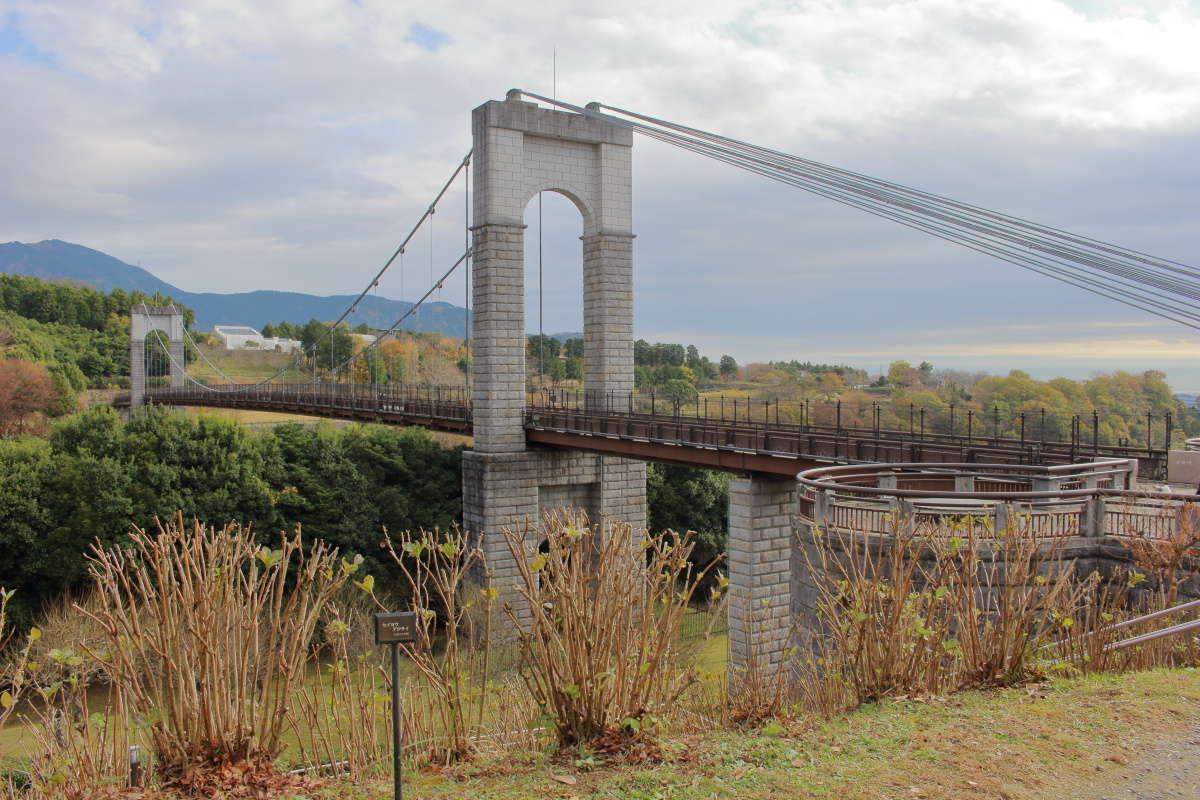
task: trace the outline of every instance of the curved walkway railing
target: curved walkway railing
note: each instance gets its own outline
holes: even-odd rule
[[[829,467],[799,473],[798,507],[801,518],[818,526],[882,534],[892,533],[901,519],[912,524],[953,522],[1004,531],[1010,522],[1020,519],[1024,529],[1042,538],[1098,537],[1137,535],[1153,539],[1170,539],[1178,532],[1184,509],[1192,506],[1200,497],[1137,490],[1135,464],[1125,459],[1053,467],[1008,465],[902,463]]]

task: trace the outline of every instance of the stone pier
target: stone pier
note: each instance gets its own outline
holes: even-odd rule
[[[730,659],[735,670],[749,667],[753,662],[761,669],[772,670],[781,666],[792,643],[793,518],[795,513],[796,485],[795,480],[758,477],[746,477],[732,480],[729,491],[728,569]]]

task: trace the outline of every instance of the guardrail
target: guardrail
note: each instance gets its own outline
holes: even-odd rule
[[[396,386],[361,384],[270,384],[233,389],[218,389],[195,386],[147,389],[145,397],[149,403],[250,409],[420,425],[435,429],[463,433],[469,432],[471,425],[471,407],[465,387],[423,386]],[[129,404],[128,393],[117,396],[114,405]]]

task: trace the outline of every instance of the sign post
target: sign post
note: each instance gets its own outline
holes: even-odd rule
[[[390,646],[392,661],[392,726],[393,748],[394,793],[395,800],[402,800],[402,715],[400,689],[400,644],[413,641],[415,637],[416,614],[412,612],[388,612],[375,614],[374,640],[376,645],[386,644]]]

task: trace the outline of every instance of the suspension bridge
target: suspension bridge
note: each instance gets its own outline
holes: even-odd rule
[[[636,133],[889,220],[1182,325],[1200,330],[1200,272],[1196,268],[966,203],[613,106],[591,103],[584,107],[514,89],[504,101],[489,101],[472,111],[472,150],[460,161],[424,213],[333,325],[276,373],[256,383],[204,383],[188,375],[182,362],[191,338],[176,308],[133,309],[131,392],[116,403],[136,407],[145,402],[270,410],[425,427],[473,436],[463,464],[464,527],[481,534],[538,519],[539,512],[569,505],[588,510],[593,519],[615,518],[645,525],[645,461],[656,461],[736,472],[730,496],[731,630],[765,599],[781,615],[795,577],[787,544],[798,499],[795,475],[805,469],[866,462],[977,463],[1049,468],[1091,460],[1120,460],[1145,476],[1162,477],[1172,432],[1170,416],[1146,419],[1145,442],[1101,443],[1097,416],[1074,416],[1067,431],[1026,414],[1004,416],[941,409],[937,415],[911,409],[907,426],[882,426],[877,408],[843,417],[841,404],[675,403],[635,389],[633,347],[633,256],[631,148]],[[532,198],[549,190],[571,200],[582,216],[584,389],[578,392],[529,391],[526,378],[525,211]],[[423,227],[431,233],[434,215],[447,207],[456,185],[461,185],[464,209],[463,250],[439,275],[430,260],[428,291],[370,344],[302,383],[286,382],[283,376],[329,346],[335,330],[399,263]],[[457,274],[463,274],[469,368],[464,387],[355,384],[349,377],[378,357],[378,350]],[[170,387],[146,388],[143,360],[148,336],[170,360]],[[483,545],[499,586],[516,580],[517,566],[505,545],[484,534]],[[751,643],[734,639],[734,662],[746,658]]]

